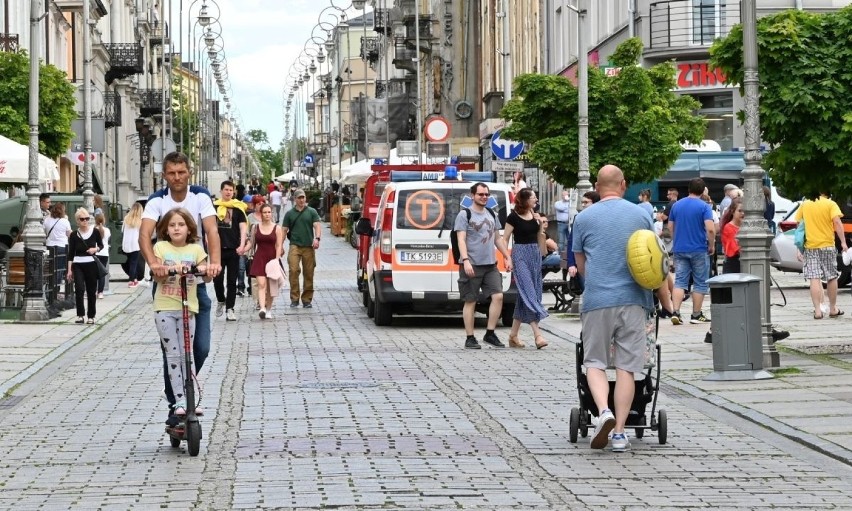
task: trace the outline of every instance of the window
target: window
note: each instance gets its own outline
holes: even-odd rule
[[[721,21],[720,16],[725,7],[725,0],[692,0],[692,43],[696,45],[710,45],[717,37],[721,36]]]
[[[716,94],[694,95],[693,97],[701,103],[701,108],[696,112],[707,120],[707,125],[704,139],[717,141],[723,151],[730,151],[733,147],[733,132],[734,124],[733,101],[733,96],[732,91],[720,94]]]

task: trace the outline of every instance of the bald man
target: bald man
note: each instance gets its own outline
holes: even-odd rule
[[[627,186],[621,170],[612,164],[600,168],[595,188],[602,198],[592,207],[586,208],[575,217],[572,248],[575,255],[578,270],[585,280],[581,314],[583,337],[584,359],[589,387],[598,411],[598,422],[590,441],[591,449],[602,449],[607,446],[609,433],[612,432],[612,451],[621,453],[631,447],[624,430],[635,392],[634,373],[643,371],[646,338],[645,327],[646,319],[653,308],[651,292],[638,285],[631,275],[625,257],[627,241],[636,230],[653,229],[652,218],[637,205],[622,198]],[[610,343],[616,345],[612,364],[617,369],[614,399],[615,413],[608,408],[609,384],[605,370],[609,366],[608,355]]]

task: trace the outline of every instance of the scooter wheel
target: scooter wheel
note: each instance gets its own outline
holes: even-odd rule
[[[180,439],[170,435],[169,436],[171,448],[178,448],[180,445],[181,440]]]
[[[187,424],[186,435],[188,450],[190,456],[197,456],[200,450],[201,432],[201,428],[200,423],[196,422]]]

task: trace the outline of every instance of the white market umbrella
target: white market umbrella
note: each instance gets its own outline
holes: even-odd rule
[[[12,140],[0,135],[0,183],[27,183],[29,178],[29,148]],[[58,167],[54,161],[44,155],[38,154],[39,181],[55,181],[59,179]]]

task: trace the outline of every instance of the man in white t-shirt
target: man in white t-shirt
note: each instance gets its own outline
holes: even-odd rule
[[[180,207],[189,211],[198,224],[199,240],[206,238],[208,261],[206,271],[208,276],[215,277],[221,270],[221,254],[216,213],[210,197],[205,194],[192,192],[189,187],[190,176],[188,156],[178,152],[173,152],[165,156],[163,163],[163,177],[169,186],[165,194],[156,194],[149,199],[145,207],[140,228],[139,243],[142,255],[155,276],[164,278],[168,273],[168,267],[159,263],[154,254],[152,240],[158,220],[169,210]],[[195,365],[195,373],[199,373],[209,352],[211,333],[211,302],[204,284],[198,283],[197,290],[199,302],[199,311],[196,317],[196,326],[193,347],[193,358]],[[165,370],[164,375],[166,387],[165,392],[171,407],[176,402]]]
[[[278,185],[273,190],[269,192],[269,201],[272,206],[273,210],[273,222],[277,223],[281,217],[282,195]]]

